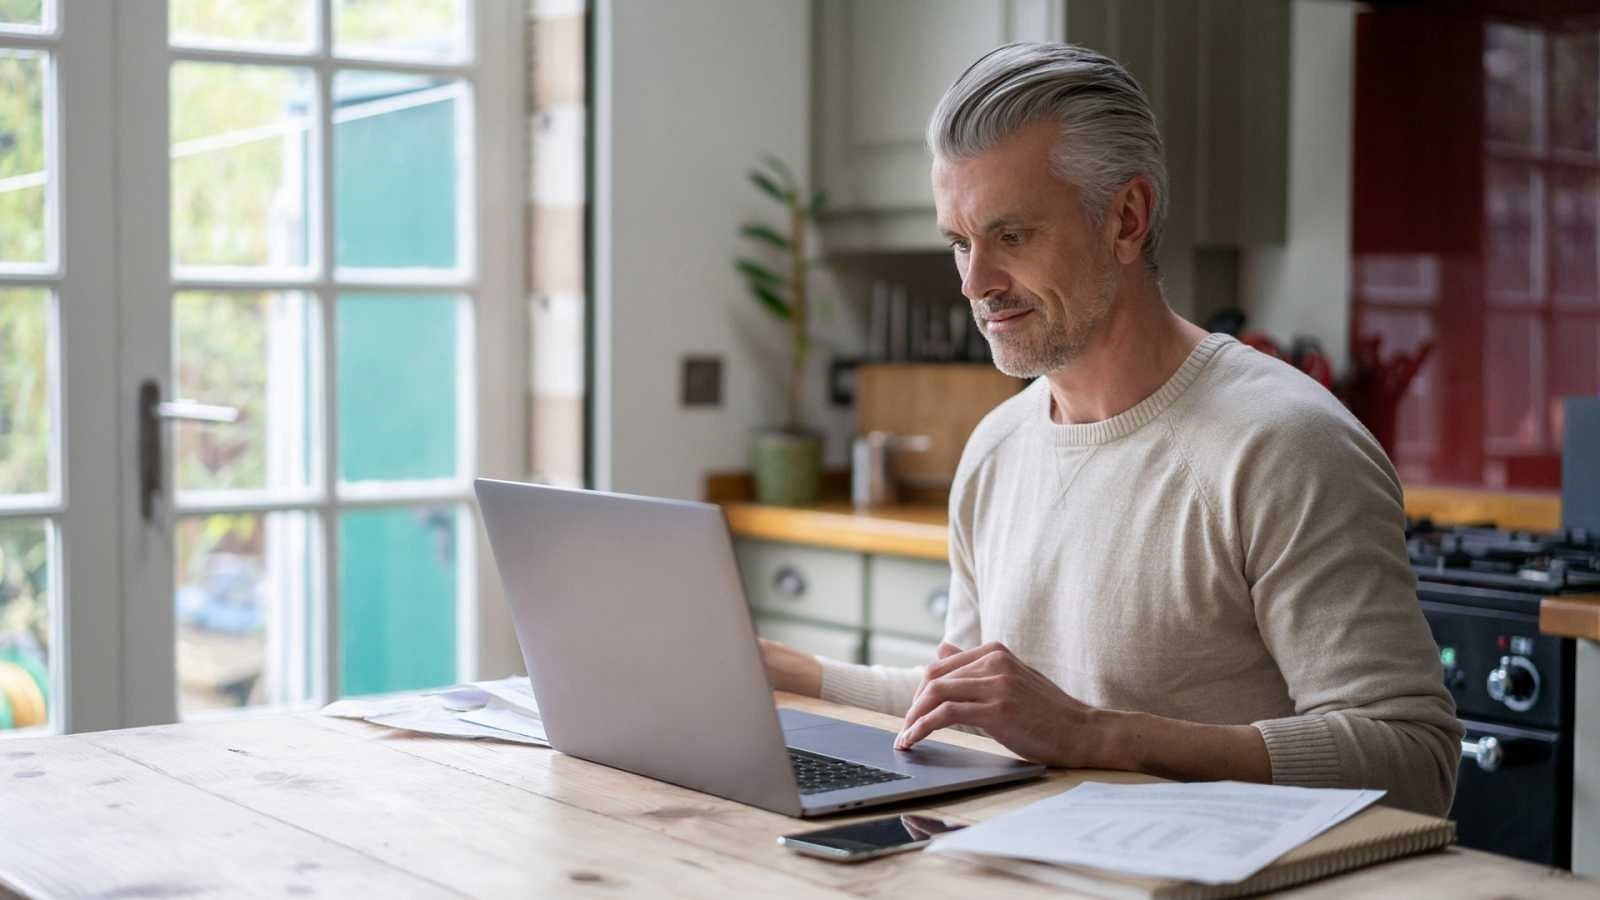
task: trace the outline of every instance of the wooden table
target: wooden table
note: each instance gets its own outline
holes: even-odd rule
[[[774,845],[775,836],[811,825],[531,746],[411,736],[359,722],[306,715],[253,718],[0,742],[0,885],[27,896],[187,897],[192,896],[579,896],[586,895],[788,897],[1060,897],[1059,891],[943,858],[910,853],[850,867],[793,855]],[[1597,882],[1483,853],[1453,849],[1381,865],[1292,891],[1303,897],[1597,896]],[[1040,781],[923,806],[950,818],[975,821],[1064,789],[1084,779],[1138,781],[1134,774],[1059,771]],[[779,703],[893,728],[891,718],[779,694]],[[944,733],[951,742],[992,749],[997,745],[973,735]]]

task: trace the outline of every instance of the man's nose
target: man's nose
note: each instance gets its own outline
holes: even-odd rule
[[[969,301],[976,301],[1004,292],[1008,284],[1004,271],[989,260],[987,253],[974,248],[969,254],[962,284],[962,292]]]

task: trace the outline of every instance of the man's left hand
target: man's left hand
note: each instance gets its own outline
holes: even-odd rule
[[[1092,723],[1097,718],[1097,711],[1066,694],[1045,676],[1023,663],[1003,643],[991,642],[965,652],[950,644],[940,644],[938,661],[929,667],[894,745],[905,751],[940,728],[958,725],[977,727],[1021,757],[1054,766],[1092,767],[1098,743]]]

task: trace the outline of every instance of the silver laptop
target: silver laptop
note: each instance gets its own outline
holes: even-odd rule
[[[476,492],[543,721],[552,747],[577,757],[792,816],[808,816],[1035,777],[1044,767],[929,740],[909,751],[894,751],[892,732],[774,706],[724,517],[716,505],[478,479]]]

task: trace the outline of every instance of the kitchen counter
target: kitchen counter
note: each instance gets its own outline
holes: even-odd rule
[[[750,502],[736,501],[722,503],[732,534],[740,537],[805,544],[861,552],[946,561],[948,520],[945,506],[909,505],[860,510],[844,501],[797,508],[770,506]]]
[[[721,502],[733,534],[738,537],[793,543],[859,552],[937,560],[947,560],[947,508],[941,505],[912,504],[860,509],[840,500],[803,507],[782,507],[763,505],[738,498]],[[1412,518],[1429,517],[1440,523],[1495,521],[1504,527],[1543,531],[1558,529],[1560,520],[1559,498],[1553,496],[1445,488],[1417,487],[1406,491],[1405,510]],[[1541,609],[1541,631],[1546,634],[1600,641],[1600,595],[1545,599]]]
[[[1600,641],[1600,594],[1544,598],[1540,607],[1540,630],[1541,634]]]

